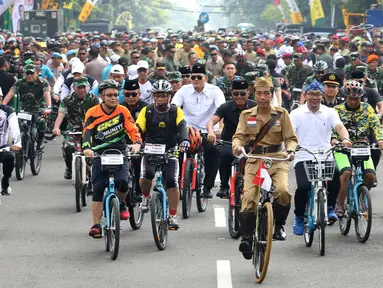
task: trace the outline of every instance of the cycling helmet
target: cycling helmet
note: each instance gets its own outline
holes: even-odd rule
[[[172,87],[170,83],[167,81],[162,79],[155,82],[152,87],[152,93],[162,92],[166,92],[168,93],[172,91]]]
[[[313,70],[316,72],[317,71],[323,71],[328,69],[328,67],[327,63],[321,60],[317,61],[313,66]]]
[[[110,88],[114,88],[118,90],[120,89],[120,85],[117,81],[110,79],[109,79],[100,83],[98,87],[99,94],[102,94],[103,90]]]
[[[349,96],[353,98],[357,98],[362,97],[362,96],[364,93],[363,85],[360,83],[356,81],[352,80],[348,80],[346,83],[344,90],[346,96]]]
[[[189,150],[191,153],[196,153],[201,145],[202,144],[202,140],[200,134],[196,128],[192,127],[188,127],[188,136],[190,141],[190,145]]]

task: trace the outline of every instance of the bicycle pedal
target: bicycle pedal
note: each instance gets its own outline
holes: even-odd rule
[[[167,230],[172,231],[176,231],[180,228],[173,227],[169,227],[169,229]]]

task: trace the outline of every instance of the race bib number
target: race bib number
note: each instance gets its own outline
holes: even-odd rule
[[[123,165],[124,160],[124,156],[122,155],[104,155],[102,156],[101,157],[101,165],[108,166],[119,165]]]
[[[370,156],[371,152],[370,153],[370,148],[351,148],[351,149],[350,153],[351,157],[364,156]]]
[[[154,144],[146,143],[144,149],[144,153],[147,154],[164,155],[166,150],[166,145],[162,144]]]

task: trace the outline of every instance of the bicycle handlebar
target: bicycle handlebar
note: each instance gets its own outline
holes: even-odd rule
[[[279,158],[260,156],[255,156],[247,154],[244,148],[242,148],[241,151],[244,156],[249,159],[268,159],[274,161],[278,161],[282,162],[285,161],[289,161],[291,157],[290,153],[286,158]]]
[[[11,147],[7,146],[7,147],[0,148],[0,153],[3,152],[10,152],[11,151]]]

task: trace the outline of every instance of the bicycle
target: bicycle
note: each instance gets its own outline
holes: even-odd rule
[[[119,251],[120,237],[121,233],[120,228],[120,202],[115,192],[115,183],[114,179],[115,171],[119,171],[124,163],[124,155],[118,149],[109,149],[104,151],[101,155],[95,157],[101,157],[101,167],[103,171],[108,171],[109,177],[108,185],[103,200],[103,216],[101,220],[102,234],[103,238],[106,233],[105,241],[105,248],[112,260],[117,259]]]
[[[158,144],[152,144],[146,143],[144,149],[144,154],[147,158],[148,163],[155,166],[155,181],[156,183],[151,194],[150,208],[151,216],[151,223],[154,240],[156,245],[159,250],[164,250],[166,247],[169,227],[168,218],[168,203],[166,191],[162,183],[162,171],[165,164],[167,163],[168,159],[176,158],[178,150],[176,147],[166,151],[166,145]]]
[[[202,145],[197,153],[191,153],[187,151],[184,152],[184,160],[183,158],[180,186],[180,191],[182,198],[182,215],[184,219],[189,218],[192,204],[193,193],[195,192],[196,196],[196,201],[198,212],[203,212],[206,210],[208,203],[208,199],[203,197],[203,185],[205,174],[205,167],[203,154],[203,150]]]
[[[141,210],[136,199],[136,186],[139,183],[136,183],[134,167],[133,166],[132,159],[135,157],[140,157],[140,154],[132,154],[128,149],[126,158],[128,162],[129,169],[129,173],[128,192],[126,198],[126,204],[129,210],[130,216],[129,221],[131,226],[133,230],[139,230],[142,225],[144,218],[144,214]]]
[[[364,161],[368,160],[371,154],[370,149],[380,149],[375,147],[375,144],[370,145],[366,142],[354,142],[352,148],[343,148],[344,151],[349,151],[352,165],[352,176],[349,182],[349,185],[347,197],[347,208],[344,217],[339,217],[339,225],[341,234],[346,236],[349,232],[352,219],[354,219],[355,229],[357,238],[360,243],[365,243],[368,239],[370,235],[372,224],[372,203],[370,193],[366,186],[364,185],[362,167]],[[363,219],[366,221],[365,233],[363,235],[360,225]]]
[[[244,165],[243,161],[239,158],[235,158],[231,164],[230,192],[229,196],[228,223],[228,227],[230,236],[234,239],[238,239],[240,235],[240,229],[239,214],[241,207],[241,197],[243,194],[243,173],[242,173]],[[221,140],[217,140],[217,146],[224,145],[232,147],[232,142]]]
[[[319,251],[321,256],[324,256],[325,252],[325,229],[328,221],[327,208],[327,191],[325,183],[327,181],[331,181],[333,178],[335,170],[335,162],[332,156],[332,152],[339,146],[335,146],[325,151],[324,149],[316,151],[312,151],[307,148],[298,145],[296,151],[305,151],[313,156],[313,160],[308,161],[304,161],[303,165],[308,179],[311,183],[311,188],[306,206],[305,215],[304,217],[305,221],[304,240],[307,247],[311,247],[313,242],[314,231],[319,228]]]
[[[27,161],[30,160],[31,171],[34,176],[38,175],[41,169],[42,161],[42,155],[43,151],[37,147],[38,143],[38,136],[37,121],[39,116],[42,115],[42,112],[34,112],[36,113],[21,111],[16,114],[19,120],[21,143],[22,141],[22,148],[19,152],[15,154],[15,163],[16,179],[21,180],[24,178],[26,165]]]
[[[83,155],[81,145],[82,136],[82,132],[79,131],[75,132],[66,132],[62,134],[69,135],[68,144],[77,150],[72,154],[72,171],[74,171],[75,175],[72,179],[73,184],[75,188],[75,197],[76,211],[81,212],[82,207],[87,207],[87,200],[88,192],[93,190],[92,186],[91,177],[91,172],[90,165],[88,165],[86,160],[86,156]]]
[[[259,188],[259,200],[256,209],[256,225],[254,230],[253,243],[253,253],[252,262],[255,269],[254,275],[257,283],[262,283],[266,276],[268,268],[272,246],[274,218],[272,204],[271,205],[274,190],[273,185],[269,191]],[[270,169],[274,161],[287,161],[291,158],[289,154],[286,158],[277,158],[261,156],[248,155],[243,147],[242,152],[243,156],[249,159],[255,159],[259,160],[259,167],[262,167],[262,163],[267,169]]]
[[[51,98],[52,104],[51,112],[47,118],[46,116],[46,130],[44,135],[44,139],[47,140],[51,140],[55,139],[56,135],[54,133],[53,135],[54,124],[57,117],[61,101],[55,101],[52,96]]]

